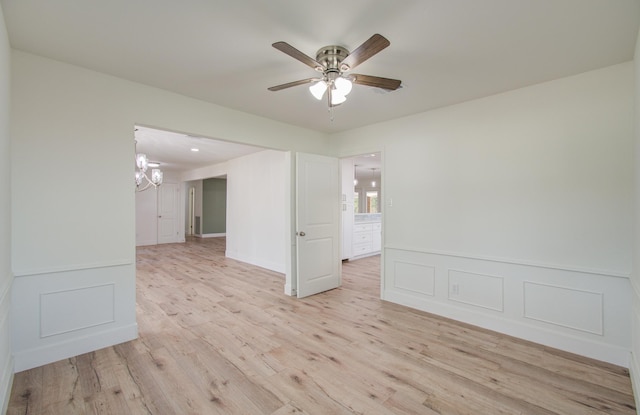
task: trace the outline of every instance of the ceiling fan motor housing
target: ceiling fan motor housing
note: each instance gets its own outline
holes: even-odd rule
[[[316,57],[316,61],[322,65],[325,69],[325,71],[333,71],[340,72],[340,63],[349,55],[349,51],[345,48],[340,46],[332,45],[330,46],[326,46],[318,50]]]

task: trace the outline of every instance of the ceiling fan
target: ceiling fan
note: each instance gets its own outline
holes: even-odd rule
[[[316,99],[321,100],[326,91],[329,108],[340,104],[346,100],[346,96],[351,90],[353,84],[381,88],[387,90],[397,90],[400,86],[401,80],[358,74],[348,74],[346,73],[389,46],[390,42],[383,36],[379,34],[375,34],[352,52],[343,47],[335,45],[326,46],[319,49],[314,59],[285,42],[281,41],[272,44],[273,47],[301,62],[321,73],[322,77],[308,78],[267,88],[271,91],[277,91],[292,87],[311,83],[310,90]]]

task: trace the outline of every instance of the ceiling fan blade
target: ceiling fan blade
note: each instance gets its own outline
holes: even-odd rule
[[[277,91],[288,88],[305,84],[321,80],[321,78],[307,78],[309,79],[305,79],[291,82],[275,86],[269,87],[268,90],[271,91]]]
[[[310,67],[320,72],[324,70],[323,66],[314,59],[308,56],[292,46],[285,42],[281,41],[272,44],[273,47],[294,58],[305,64]]]
[[[379,34],[374,34],[374,35],[353,51],[341,62],[340,69],[344,71],[355,68],[355,67],[381,51],[390,45],[390,42],[383,36]]]
[[[399,88],[401,84],[400,80],[367,75],[357,74],[352,74],[351,77],[353,83],[372,87],[376,87],[388,90],[395,90]]]

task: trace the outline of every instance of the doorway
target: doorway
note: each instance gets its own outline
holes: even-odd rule
[[[136,246],[153,245],[164,243],[184,242],[184,232],[181,225],[181,215],[180,204],[181,192],[180,185],[175,183],[164,183],[156,189],[151,188],[141,192],[136,192]]]
[[[377,255],[381,255],[382,241],[382,222],[383,198],[381,177],[382,173],[381,152],[373,152],[356,156],[341,159],[342,177],[342,257],[343,261],[349,261],[355,263],[360,259]]]

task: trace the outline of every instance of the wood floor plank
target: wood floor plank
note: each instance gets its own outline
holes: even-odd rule
[[[379,256],[344,262],[342,287],[301,300],[283,295],[284,279],[281,274],[225,258],[225,238],[191,239],[187,243],[140,247],[137,252],[137,315],[139,339],[16,374],[7,414],[266,414],[278,415],[353,414],[636,414],[628,370],[380,300]]]

